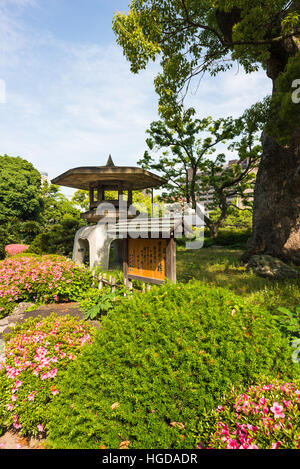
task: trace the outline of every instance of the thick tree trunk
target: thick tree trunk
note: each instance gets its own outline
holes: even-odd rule
[[[254,197],[253,232],[245,252],[242,257],[242,261],[247,262],[252,255],[263,253],[300,265],[300,127],[298,127],[292,137],[290,147],[282,147],[272,138],[263,133],[262,140],[263,152],[257,176]],[[271,55],[268,63],[267,76],[273,80],[273,94],[275,91],[275,81],[279,74],[284,71],[290,57],[299,53],[299,42],[290,38],[271,47]]]
[[[300,266],[300,128],[298,134],[294,139],[294,143],[290,149],[286,149],[278,145],[275,140],[263,134],[263,152],[257,176],[254,197],[253,232],[246,251],[242,257],[242,261],[247,261],[253,254],[264,253],[280,258],[285,261],[291,261]]]

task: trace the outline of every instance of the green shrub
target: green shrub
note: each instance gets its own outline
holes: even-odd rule
[[[92,277],[90,271],[81,266],[75,265],[72,261],[60,256],[51,255],[47,256],[25,255],[18,255],[6,259],[0,262],[0,276],[1,280],[0,289],[0,315],[5,316],[11,312],[16,303],[23,301],[42,303],[77,301],[84,297],[84,292],[88,289],[92,282]]]
[[[1,319],[12,313],[16,305],[16,303],[12,301],[11,302],[7,296],[5,296],[0,298],[0,319]]]
[[[39,254],[58,254],[68,256],[72,256],[75,233],[85,224],[76,214],[64,214],[60,220],[60,222],[47,228],[50,231],[45,231],[37,235],[30,244],[30,251]]]
[[[0,364],[0,393],[1,397],[0,410],[0,431],[12,427],[27,435],[36,435],[40,432],[44,433],[47,428],[50,402],[58,395],[61,378],[71,362],[77,358],[85,344],[90,343],[94,335],[94,330],[89,324],[67,316],[58,317],[53,315],[41,320],[40,318],[30,319],[21,324],[16,326],[12,333],[8,336],[5,351],[5,361]]]
[[[229,246],[244,247],[246,244],[248,240],[251,235],[251,230],[249,229],[220,229],[218,235],[215,240],[215,243],[224,246]]]
[[[204,243],[203,247],[205,248],[210,247],[214,245],[214,243],[213,239],[209,238],[210,237],[205,237],[204,239]]]
[[[222,394],[233,384],[249,384],[256,381],[260,375],[291,377],[299,373],[298,365],[292,363],[288,340],[282,336],[270,314],[247,304],[239,297],[224,289],[207,287],[199,282],[191,282],[187,284],[169,285],[155,287],[147,294],[137,294],[123,302],[103,318],[102,326],[92,346],[86,350],[80,358],[72,364],[59,388],[60,393],[52,404],[49,429],[50,445],[55,448],[119,448],[122,441],[130,441],[129,448],[195,448],[195,431],[204,409],[214,407]]]

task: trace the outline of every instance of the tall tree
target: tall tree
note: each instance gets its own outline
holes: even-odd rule
[[[4,252],[5,245],[13,243],[30,243],[40,229],[41,213],[43,209],[43,203],[41,191],[41,177],[39,172],[34,168],[32,164],[20,157],[13,157],[6,155],[0,156],[0,259],[4,257],[5,251]]]
[[[39,232],[30,246],[31,251],[38,253],[55,253],[65,255],[72,255],[75,232],[87,223],[80,218],[80,210],[77,208],[78,200],[69,201],[67,197],[61,192],[59,186],[53,185],[45,181],[41,188],[44,206],[44,209],[41,215],[40,234]],[[80,202],[83,197],[79,197]]]
[[[32,220],[39,220],[40,214],[43,208],[43,203],[41,191],[41,177],[39,172],[34,168],[32,164],[20,157],[13,157],[5,155],[0,157],[0,223],[5,225],[11,220],[17,219],[21,222]]]
[[[183,200],[191,204],[194,210],[202,192],[213,190],[213,199],[209,205],[208,211],[215,210],[215,215],[212,219],[208,214],[199,214],[210,229],[213,239],[217,236],[219,228],[224,221],[231,203],[230,199],[238,197],[245,201],[249,196],[248,191],[256,177],[251,171],[257,166],[261,151],[261,147],[256,144],[257,132],[253,125],[253,118],[260,114],[251,110],[239,119],[225,118],[213,121],[211,117],[200,119],[194,117],[196,111],[192,108],[172,115],[172,119],[166,119],[153,122],[147,132],[150,136],[146,141],[149,149],[144,153],[144,157],[138,162],[143,168],[159,171],[167,182],[164,187],[167,191],[162,194],[162,198],[179,201]],[[233,152],[232,156],[239,157],[237,163],[227,168],[225,164],[226,158],[224,153],[215,153],[221,143],[227,145],[228,152]],[[161,152],[156,159],[153,151]]]
[[[59,186],[44,181],[41,189],[42,193],[44,208],[42,214],[42,223],[44,231],[50,230],[53,225],[60,224],[64,216],[72,217],[77,220],[80,220],[80,210],[76,206],[76,200],[69,201],[67,197],[62,193]]]
[[[131,65],[131,71],[136,72],[146,67],[149,60],[154,60],[159,55],[161,59],[162,72],[156,78],[155,85],[160,97],[160,112],[169,116],[178,103],[177,96],[186,91],[192,78],[204,72],[215,74],[230,68],[236,60],[248,73],[256,71],[261,65],[273,83],[272,100],[268,116],[268,121],[262,136],[263,152],[256,181],[254,200],[253,234],[243,258],[246,262],[253,253],[267,253],[300,264],[300,106],[299,102],[300,52],[300,0],[233,0],[132,0],[128,14],[116,13],[113,26],[117,39]]]

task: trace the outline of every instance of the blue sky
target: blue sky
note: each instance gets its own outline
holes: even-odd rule
[[[83,165],[104,165],[110,152],[116,164],[125,165],[135,165],[145,150],[145,132],[151,122],[157,118],[157,97],[154,91],[153,80],[159,69],[159,63],[151,64],[147,70],[137,75],[131,74],[128,63],[116,43],[111,27],[113,14],[116,10],[127,11],[128,0],[0,0],[0,78],[6,89],[5,102],[0,102],[0,154],[23,157],[32,162],[37,169],[48,172],[50,179],[70,168]],[[262,98],[271,91],[271,83],[262,71],[246,76],[242,70],[234,69],[215,78],[206,76],[198,88],[196,81],[187,98],[187,104],[195,106],[200,116],[211,115],[216,118],[229,115],[238,116],[249,106]],[[65,188],[64,193],[69,195],[73,192]]]

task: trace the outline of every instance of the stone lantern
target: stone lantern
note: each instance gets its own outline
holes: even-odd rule
[[[65,186],[73,188],[85,190],[89,192],[89,209],[86,213],[80,214],[82,218],[93,224],[84,227],[77,231],[74,242],[73,255],[74,262],[79,263],[83,263],[89,251],[89,261],[91,270],[98,265],[105,270],[109,268],[109,257],[110,247],[113,242],[115,246],[116,260],[120,260],[122,240],[115,240],[112,235],[108,233],[107,223],[102,223],[103,219],[108,220],[110,216],[117,222],[120,218],[124,217],[133,218],[135,215],[129,211],[132,204],[132,192],[156,188],[164,184],[166,181],[160,177],[150,172],[138,167],[115,166],[112,159],[110,155],[105,166],[88,166],[71,169],[52,180],[53,184]],[[107,193],[112,191],[117,193],[117,197],[113,199],[107,197]],[[127,191],[127,200],[123,197]]]

